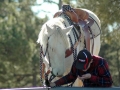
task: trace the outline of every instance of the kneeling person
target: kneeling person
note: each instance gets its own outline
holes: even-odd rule
[[[90,52],[85,49],[83,50],[82,50],[78,53],[77,60],[73,62],[73,64],[70,72],[65,76],[58,80],[54,82],[51,82],[50,85],[51,87],[58,86],[59,86],[70,83],[76,80],[78,76],[83,82],[84,86],[85,87],[111,87],[112,85],[112,81],[111,74],[110,74],[108,65],[107,61],[103,58],[99,56],[91,55]]]

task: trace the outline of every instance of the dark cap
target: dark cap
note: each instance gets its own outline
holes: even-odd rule
[[[76,64],[76,68],[81,70],[85,70],[88,66],[88,65],[92,58],[91,54],[88,50],[84,49],[85,50],[81,50],[78,54]]]

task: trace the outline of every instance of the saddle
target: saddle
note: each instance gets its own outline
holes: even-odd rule
[[[89,27],[91,27],[93,25],[94,21],[90,18],[89,17],[88,13],[86,11],[79,9],[74,9],[75,13],[74,12],[66,11],[65,14],[67,14],[73,22],[78,23],[80,24],[78,25],[81,25],[83,29],[89,31],[88,28]],[[75,14],[76,12],[77,16]],[[79,18],[76,17],[79,16]],[[79,20],[80,19],[82,20]],[[91,31],[90,30],[90,32],[91,32]]]
[[[92,30],[89,28],[93,25],[94,21],[90,18],[89,17],[89,16],[87,12],[83,10],[79,9],[74,9],[74,12],[68,11],[64,12],[73,22],[78,23],[80,24],[78,25],[81,25],[83,29],[85,36],[84,34],[85,38],[85,49],[86,47],[89,52],[90,50],[90,42],[91,36],[90,38],[91,35],[89,34],[92,34]],[[58,12],[54,14],[54,18],[58,16],[62,13],[62,11],[58,11]]]
[[[80,27],[81,25],[84,32],[85,42],[85,47],[89,52],[90,50],[90,39],[92,39],[92,37],[90,37],[92,33],[92,30],[89,28],[93,25],[94,21],[90,18],[89,17],[89,16],[87,12],[80,9],[74,9],[75,12],[66,11],[65,13],[69,16],[72,21],[76,23],[79,23]],[[79,16],[79,18],[77,17],[78,16]],[[82,20],[79,20],[80,19]],[[93,51],[93,50],[92,49],[92,51]],[[77,16],[76,15],[77,14]]]

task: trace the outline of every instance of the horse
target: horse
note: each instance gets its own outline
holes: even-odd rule
[[[57,80],[61,77],[65,75],[70,71],[72,64],[76,58],[79,51],[85,48],[85,33],[83,29],[82,25],[79,25],[79,30],[77,30],[76,26],[74,26],[69,16],[64,13],[61,13],[61,15],[57,17],[51,19],[46,22],[42,27],[38,36],[37,44],[38,43],[40,43],[40,74],[41,78],[40,78],[42,83],[45,83],[46,79],[47,80],[47,82],[49,77],[49,81],[53,81]],[[100,31],[100,21],[96,14],[89,10],[85,9],[84,10],[88,13],[90,17],[94,22],[94,23],[91,27],[92,34],[90,34],[91,39],[90,40],[90,48],[91,52],[93,47],[93,51],[92,54],[97,55],[99,54],[100,48],[100,32],[97,32],[98,30]],[[73,85],[74,86],[82,86],[82,82],[79,80],[77,78]]]

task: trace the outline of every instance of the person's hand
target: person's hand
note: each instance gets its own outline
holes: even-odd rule
[[[55,87],[57,85],[55,83],[51,82],[50,83],[50,87]]]
[[[80,80],[89,79],[91,78],[91,74],[90,73],[86,73],[88,74],[85,74],[80,77],[78,77]]]

